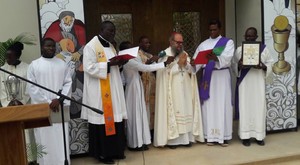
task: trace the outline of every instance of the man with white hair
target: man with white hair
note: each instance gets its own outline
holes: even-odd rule
[[[59,18],[59,19],[53,22],[49,27],[45,33],[43,37],[44,38],[50,38],[54,39],[57,44],[57,48],[56,53],[60,53],[61,55],[62,50],[61,45],[60,47],[59,42],[63,39],[70,39],[73,43],[75,48],[73,52],[69,52],[73,54],[71,60],[76,62],[77,60],[78,62],[80,57],[83,53],[83,49],[86,42],[85,33],[85,26],[83,22],[81,20],[75,19],[75,14],[71,11],[64,11],[60,13]],[[63,56],[58,57],[64,59],[64,55]]]

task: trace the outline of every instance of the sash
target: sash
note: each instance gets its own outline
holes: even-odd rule
[[[116,133],[115,129],[114,116],[112,107],[112,103],[110,85],[110,77],[108,72],[106,79],[100,79],[101,94],[102,98],[102,102],[104,114],[105,126],[105,130],[106,136],[115,135]],[[105,54],[103,47],[100,43],[100,41],[96,43],[95,47],[97,59],[97,62],[106,62],[108,61]]]
[[[201,78],[199,82],[200,86],[200,99],[202,103],[209,98],[210,84],[212,72],[214,70],[215,62],[216,61],[210,60],[206,65],[203,76]],[[212,51],[212,52],[218,56],[222,53],[225,48],[226,45],[229,40],[229,39],[225,37],[221,37],[214,47]]]
[[[238,119],[239,119],[239,85],[240,85],[242,81],[250,70],[252,68],[247,68],[245,69],[241,69],[240,75],[237,79],[236,85],[235,96],[235,117],[233,118]],[[260,53],[262,53],[266,46],[265,44],[261,44],[260,51]]]

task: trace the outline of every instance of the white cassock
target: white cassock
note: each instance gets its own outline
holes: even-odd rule
[[[143,84],[140,76],[139,71],[144,72],[150,72],[158,70],[164,68],[164,63],[152,64],[149,65],[143,64],[140,55],[137,58],[129,60],[124,66],[123,72],[125,77],[126,83],[125,97],[127,109],[128,118],[127,123],[127,141],[128,147],[134,148],[138,147],[142,147],[143,144],[151,144],[151,139],[149,125],[146,108],[144,93]]]
[[[232,100],[231,81],[231,77],[229,68],[231,64],[231,60],[234,54],[234,44],[232,40],[229,40],[220,56],[217,56],[220,61],[215,63],[215,68],[212,73],[211,78],[209,95],[209,99],[203,102],[202,107],[203,124],[204,134],[205,139],[207,139],[207,142],[213,142],[224,143],[224,140],[228,140],[232,139],[232,133],[233,111]],[[221,36],[214,39],[210,38],[201,43],[196,50],[194,56],[194,60],[199,52],[206,50],[213,49],[214,47],[221,37]],[[205,65],[197,65],[197,70],[201,67],[205,67]]]
[[[255,138],[258,140],[263,140],[266,135],[266,107],[265,84],[265,78],[272,70],[271,66],[273,61],[270,54],[268,49],[266,47],[261,54],[261,62],[267,66],[267,75],[264,70],[260,69],[251,68],[241,82],[238,88],[239,92],[239,130],[238,132],[240,139],[246,139]],[[234,69],[235,73],[238,73],[238,78],[240,74],[238,71],[238,62],[241,58],[242,48],[238,47],[236,51],[233,59]]]
[[[67,65],[60,59],[56,57],[48,58],[41,57],[31,62],[29,66],[27,74],[27,78],[31,81],[57,92],[62,89],[62,94],[70,96],[71,92],[71,88],[72,82]],[[65,160],[64,149],[62,123],[53,123],[52,126],[38,128],[34,129],[35,138],[37,143],[45,146],[45,150],[44,150],[47,154],[37,160],[40,165],[63,165]],[[28,92],[30,95],[32,104],[46,103],[50,104],[52,100],[57,98],[58,96],[45,90],[28,83],[27,86]],[[69,148],[69,139],[68,122],[65,122],[65,134],[66,140],[67,158],[70,165]],[[63,102],[67,105],[69,105],[68,101]]]
[[[106,79],[108,75],[107,71],[108,67],[107,62],[97,62],[96,51],[95,49],[96,45],[101,46],[108,60],[117,55],[113,50],[113,46],[107,47],[103,47],[97,37],[96,35],[85,47],[84,52],[83,64],[84,74],[83,103],[90,106],[98,109],[103,110],[102,101],[100,82],[100,79]],[[120,74],[118,66],[110,66],[110,83],[112,106],[113,106],[114,122],[122,122],[123,119],[127,119],[126,105],[124,95],[124,91]],[[104,115],[99,114],[85,107],[82,107],[81,118],[88,120],[89,123],[100,125],[101,124],[105,124]]]
[[[26,79],[27,78],[27,74],[28,64],[24,62],[21,62],[20,64],[16,66],[12,65],[8,65],[6,62],[1,68],[17,75],[21,77]],[[3,107],[7,107],[10,101],[8,98],[6,91],[4,82],[2,81],[6,81],[9,74],[8,74],[4,72],[0,71],[0,95],[1,103]],[[24,105],[27,104],[30,98],[27,92],[26,91],[26,87],[27,83],[24,81],[20,80],[20,90],[22,98],[17,100],[21,101]]]
[[[203,136],[201,110],[196,76],[195,74],[195,70],[189,63],[189,57],[188,60],[188,65],[184,68],[180,69],[177,63],[179,58],[177,56],[174,61],[164,69],[157,71],[156,84],[156,94],[155,111],[154,146],[175,145],[185,145],[195,141],[204,141]],[[166,61],[168,56],[174,56],[170,47],[165,50],[166,54],[163,58],[160,58],[159,62],[163,62]]]

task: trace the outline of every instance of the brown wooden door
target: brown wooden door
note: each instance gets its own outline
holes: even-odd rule
[[[174,0],[170,1],[156,0],[86,0],[84,3],[87,38],[89,40],[99,32],[99,24],[101,21],[101,14],[131,14],[132,18],[132,41],[136,46],[138,43],[139,36],[145,35],[149,37],[152,43],[152,53],[156,54],[169,46],[168,38],[174,28],[173,17],[174,12],[200,12],[200,24],[199,28],[201,33],[201,41],[205,40],[208,36],[208,21],[213,18],[219,18],[225,27],[224,21],[225,21],[225,4],[224,0]]]

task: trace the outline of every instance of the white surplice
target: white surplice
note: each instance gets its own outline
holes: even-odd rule
[[[176,57],[174,61],[164,69],[157,71],[156,84],[156,92],[155,115],[154,142],[154,146],[175,145],[185,145],[195,141],[204,141],[203,136],[201,110],[197,83],[196,79],[195,70],[188,62],[187,66],[183,68],[179,68],[178,61],[178,57]],[[165,50],[166,56],[160,58],[160,62],[166,61],[168,56],[174,56],[170,47]]]
[[[21,77],[26,79],[27,78],[27,74],[28,64],[24,62],[21,62],[20,64],[16,66],[12,65],[8,65],[6,62],[1,68],[17,75]],[[4,107],[8,106],[8,105],[10,101],[8,98],[6,91],[4,82],[2,81],[6,81],[9,74],[8,74],[4,72],[0,71],[0,97],[2,106]],[[23,99],[17,99],[23,103],[23,105],[27,104],[29,100],[29,95],[26,91],[26,84],[28,84],[24,81],[20,80],[20,90],[22,98]]]
[[[259,69],[251,68],[246,75],[242,81],[239,86],[239,130],[238,132],[240,139],[246,139],[255,138],[258,140],[263,140],[266,135],[266,104],[265,85],[266,71]],[[272,68],[271,67],[273,61],[270,54],[268,49],[266,47],[261,54],[261,62],[267,66],[267,73],[271,73]],[[234,67],[235,73],[238,73],[239,78],[238,65],[238,61],[240,60],[242,52],[242,48],[238,47],[235,53],[233,60]]]
[[[31,81],[57,92],[62,89],[62,94],[70,96],[71,92],[71,88],[72,82],[70,74],[66,64],[60,59],[56,57],[48,58],[41,57],[31,62],[29,66],[27,74],[27,78]],[[53,123],[52,126],[38,128],[34,129],[35,138],[37,143],[45,146],[45,150],[44,150],[47,154],[37,160],[40,165],[63,165],[65,160],[64,149],[62,123],[57,124]],[[27,86],[28,93],[30,94],[32,104],[49,103],[58,96],[38,87],[28,83]],[[69,141],[68,122],[63,123],[65,127],[65,131],[67,154],[67,158],[70,165],[69,148]],[[63,102],[67,105],[69,105],[68,101]]]
[[[123,70],[126,82],[126,86],[125,95],[127,110],[128,115],[127,126],[127,141],[128,147],[134,148],[138,147],[142,147],[143,143],[147,145],[151,143],[151,139],[149,125],[146,108],[144,92],[142,81],[140,76],[139,71],[144,72],[150,72],[158,70],[164,68],[164,63],[151,64],[149,65],[143,64],[140,55],[137,58],[129,60],[124,66],[124,70]]]
[[[216,56],[220,61],[215,63],[215,68],[212,73],[211,78],[210,86],[209,99],[204,101],[202,105],[203,126],[205,139],[207,139],[207,142],[213,142],[224,143],[224,140],[228,140],[232,139],[232,133],[233,111],[232,100],[231,81],[231,77],[229,68],[231,64],[231,60],[234,54],[234,44],[232,40],[229,40],[220,56]],[[220,36],[214,39],[210,38],[201,43],[196,50],[194,57],[195,59],[200,51],[208,50],[213,48],[222,36]],[[197,70],[201,67],[205,67],[205,65],[197,65]]]
[[[126,104],[125,102],[124,91],[120,74],[118,66],[110,66],[110,74],[107,73],[108,66],[108,62],[97,62],[97,58],[96,53],[96,46],[100,46],[103,50],[105,54],[108,61],[113,57],[116,56],[113,46],[110,43],[110,47],[106,48],[102,46],[96,35],[85,47],[84,50],[83,66],[84,74],[83,103],[90,106],[98,109],[103,110],[102,99],[101,92],[100,79],[106,79],[109,74],[110,80],[111,98],[112,102],[114,118],[114,122],[122,122],[123,119],[127,119]],[[82,107],[81,118],[88,120],[89,123],[100,125],[101,124],[105,124],[104,116],[93,111],[86,107]]]

